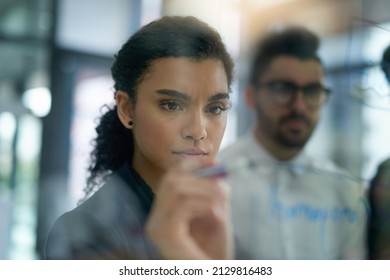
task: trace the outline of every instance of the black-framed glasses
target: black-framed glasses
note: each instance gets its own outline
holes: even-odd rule
[[[307,84],[303,86],[300,86],[293,82],[286,80],[275,80],[264,83],[256,84],[256,88],[266,88],[270,92],[272,100],[274,101],[274,103],[280,106],[290,106],[294,101],[299,90],[303,92],[306,105],[311,109],[316,109],[326,102],[331,91],[331,90],[325,87],[320,83],[316,82]]]

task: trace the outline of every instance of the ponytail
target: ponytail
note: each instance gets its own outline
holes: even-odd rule
[[[90,155],[90,164],[88,169],[89,175],[87,179],[87,185],[84,190],[87,197],[99,187],[103,184],[106,178],[121,167],[126,161],[130,161],[133,156],[133,138],[131,130],[125,128],[119,119],[117,112],[117,105],[112,108],[105,106],[103,107],[109,110],[101,116],[99,124],[96,128],[97,136],[93,141],[94,148]]]

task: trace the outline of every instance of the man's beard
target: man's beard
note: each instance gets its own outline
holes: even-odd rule
[[[291,114],[280,119],[278,125],[277,129],[274,133],[274,140],[284,147],[293,148],[303,148],[307,142],[310,138],[314,129],[312,122],[304,115],[295,113],[291,113]],[[283,124],[291,120],[300,120],[304,122],[308,129],[304,131],[300,130],[290,130],[288,134],[287,132],[282,130]]]

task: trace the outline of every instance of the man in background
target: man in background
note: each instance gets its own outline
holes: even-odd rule
[[[311,136],[319,120],[321,110],[328,99],[330,91],[324,84],[324,70],[320,59],[317,54],[319,39],[315,34],[303,28],[293,27],[278,32],[269,34],[256,46],[252,67],[249,73],[249,83],[245,91],[246,103],[256,114],[256,123],[254,129],[247,135],[220,153],[220,160],[224,162],[232,161],[240,157],[248,158],[253,168],[231,175],[228,180],[232,187],[232,206],[239,258],[250,259],[360,259],[365,258],[365,240],[366,210],[363,189],[331,161],[318,159],[306,153],[304,148]]]

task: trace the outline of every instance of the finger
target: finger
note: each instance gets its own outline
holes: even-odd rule
[[[207,167],[212,166],[216,164],[215,160],[214,160],[210,158],[203,158],[199,159],[185,159],[180,162],[179,166],[179,170],[186,172],[193,172],[198,169]]]
[[[160,240],[166,240],[186,238],[190,235],[190,225],[192,220],[202,217],[213,217],[213,204],[202,199],[196,199],[192,198],[188,200],[177,202],[173,208],[153,209],[147,223],[147,230],[149,235],[155,239]]]
[[[215,191],[218,192],[221,187],[219,181],[214,178],[201,178],[197,177],[190,173],[176,172],[170,172],[163,177],[156,191],[156,196],[162,196],[166,195],[170,196],[177,195],[179,196],[188,194],[189,195],[192,193],[202,195],[200,194],[209,195],[216,195]]]
[[[229,210],[228,194],[224,191],[220,190],[212,185],[212,186],[205,188],[201,187],[191,188],[182,188],[183,192],[167,192],[159,197],[158,202],[156,200],[156,208],[158,208],[160,212],[165,214],[167,219],[171,216],[176,216],[179,212],[188,215],[182,217],[189,219],[193,217],[192,213],[198,213],[198,215],[204,214],[204,210],[210,212],[207,214],[213,214],[220,219],[224,219],[226,215],[225,215],[224,211]],[[192,204],[197,202],[199,203],[199,209],[193,208],[189,208]],[[194,208],[198,204],[194,204]],[[204,207],[201,207],[201,202]]]
[[[192,200],[202,200],[210,205],[217,204],[223,205],[225,208],[229,198],[229,188],[222,180],[214,179],[197,178],[193,176],[187,175],[188,176],[182,174],[178,177],[173,176],[166,178],[162,186],[158,189],[153,206],[168,215],[172,215],[182,207],[182,204]]]

